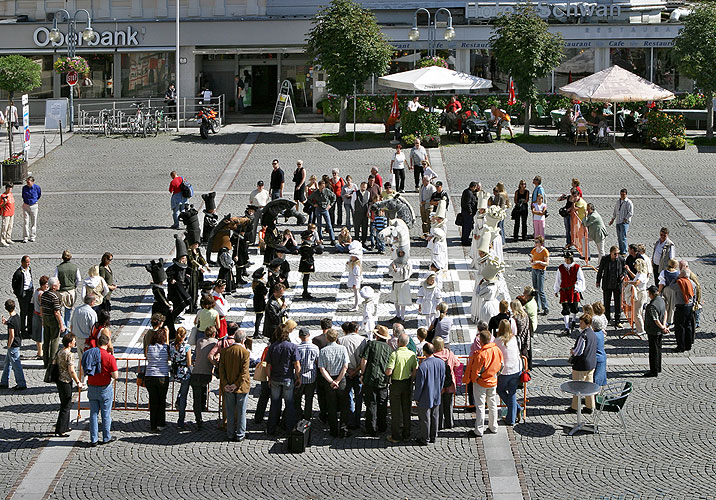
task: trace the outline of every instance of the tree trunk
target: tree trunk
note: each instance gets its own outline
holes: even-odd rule
[[[13,137],[11,120],[11,116],[6,116],[6,122],[8,134],[8,147],[9,151],[8,158],[11,158],[13,153]],[[13,102],[14,93],[10,91],[8,99],[8,107],[10,104],[10,102]],[[13,113],[9,113],[10,115]]]
[[[713,101],[714,95],[713,91],[709,91],[706,93],[707,105],[707,118],[706,122],[707,124],[706,136],[709,140],[713,138],[713,126],[714,122],[713,117]]]
[[[339,98],[341,99],[340,105],[339,122],[339,129],[338,136],[346,136],[347,134],[346,126],[347,114],[347,96],[343,95]]]
[[[524,102],[525,102],[525,120],[523,132],[525,136],[530,136],[529,129],[531,118],[531,99],[527,98]]]

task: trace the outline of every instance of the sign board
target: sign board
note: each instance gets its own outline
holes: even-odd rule
[[[73,71],[68,72],[66,76],[66,80],[68,85],[73,86],[77,84],[78,80],[78,74],[76,71],[72,70]]]
[[[30,151],[30,139],[29,116],[29,99],[27,94],[23,94],[22,97],[23,129],[23,142],[24,146],[23,149],[26,154]]]
[[[59,130],[60,128],[64,129],[67,127],[68,117],[67,119],[68,111],[68,102],[67,98],[62,98],[58,99],[46,99],[45,119],[45,123],[44,125],[46,130]]]
[[[293,90],[290,81],[284,80],[281,86],[280,92],[277,99],[271,125],[275,125],[277,124],[282,125],[285,113],[288,112],[295,124],[296,122],[295,115],[291,99],[291,95]]]

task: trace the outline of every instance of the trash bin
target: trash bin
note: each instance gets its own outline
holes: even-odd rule
[[[2,164],[2,179],[3,183],[8,182],[12,182],[15,184],[20,184],[24,183],[28,172],[28,163],[24,161],[20,163],[13,163],[9,164],[5,163]]]

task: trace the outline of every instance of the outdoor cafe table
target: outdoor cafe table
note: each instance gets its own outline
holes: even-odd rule
[[[595,395],[601,391],[601,386],[591,382],[581,381],[568,381],[560,384],[560,389],[564,392],[577,396],[579,399],[577,411],[577,421],[569,433],[571,437],[581,430],[594,432],[594,427],[590,425],[585,425],[582,419],[582,397]]]

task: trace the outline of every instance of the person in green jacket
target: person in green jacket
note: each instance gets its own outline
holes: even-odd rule
[[[604,249],[604,245],[607,235],[606,226],[600,214],[596,210],[595,206],[590,202],[587,206],[587,214],[582,223],[587,228],[589,240],[593,240],[596,245],[598,254],[598,258],[597,262],[600,262],[602,257],[605,253]]]

